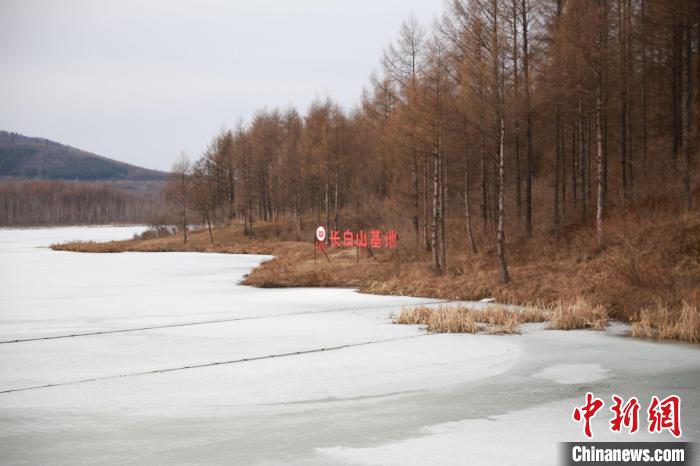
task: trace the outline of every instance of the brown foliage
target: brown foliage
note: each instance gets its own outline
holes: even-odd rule
[[[518,333],[520,324],[528,322],[544,322],[548,316],[548,312],[540,308],[527,308],[515,310],[511,310],[500,307],[491,307],[483,309],[475,309],[459,306],[448,306],[433,308],[427,307],[405,308],[394,319],[395,324],[426,325],[426,331],[437,333],[475,333],[481,331],[497,334],[509,334]]]
[[[550,328],[557,330],[589,329],[602,330],[608,325],[608,314],[606,310],[603,306],[592,306],[581,297],[576,300],[568,303],[560,302],[553,308]]]
[[[454,253],[449,258],[447,271],[440,277],[431,272],[429,255],[401,246],[395,250],[377,250],[371,255],[365,250],[329,248],[328,255],[318,254],[315,263],[313,245],[309,242],[280,241],[278,237],[289,237],[296,227],[290,222],[260,223],[255,241],[245,237],[240,225],[215,230],[213,246],[205,231],[194,232],[185,246],[179,238],[171,236],[111,243],[57,245],[58,249],[84,251],[204,251],[271,254],[276,257],[254,269],[245,280],[245,284],[262,287],[323,286],[353,287],[376,294],[394,294],[464,300],[476,300],[491,296],[501,303],[545,306],[557,310],[561,323],[556,328],[600,327],[607,316],[625,321],[639,313],[640,309],[652,308],[660,298],[670,307],[680,309],[682,302],[696,303],[700,297],[700,214],[681,214],[661,207],[650,211],[645,215],[609,216],[608,246],[597,251],[592,227],[573,227],[563,232],[560,240],[539,237],[527,241],[514,238],[509,247],[512,281],[507,285],[499,284],[497,266],[490,258],[491,250],[485,249],[473,256],[460,240],[460,230],[455,227],[447,241]],[[681,315],[674,313],[668,318],[673,319]],[[304,230],[304,235],[311,236],[311,231]]]
[[[693,343],[700,343],[700,307],[684,301],[679,309],[671,309],[666,305],[660,302],[654,307],[641,310],[639,314],[633,318],[632,335],[638,337],[655,338],[667,340],[678,340]]]

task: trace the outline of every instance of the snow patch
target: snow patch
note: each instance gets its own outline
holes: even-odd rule
[[[606,378],[609,371],[596,364],[561,364],[548,367],[533,375],[533,377],[551,380],[561,384],[577,384],[597,382]]]

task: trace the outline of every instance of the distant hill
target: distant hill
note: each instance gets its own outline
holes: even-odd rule
[[[149,169],[121,162],[42,138],[29,137],[15,133],[0,130],[0,178],[8,177],[60,180],[102,181],[113,180],[155,181],[165,180],[167,173],[161,171]]]

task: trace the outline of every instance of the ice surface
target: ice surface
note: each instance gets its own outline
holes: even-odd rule
[[[430,464],[451,465],[477,464],[507,466],[518,466],[524,464],[558,465],[559,441],[582,441],[580,427],[572,422],[561,422],[570,416],[571,407],[581,402],[577,399],[567,399],[488,418],[466,420],[426,427],[420,431],[423,435],[375,447],[359,448],[332,447],[318,449],[319,453],[333,460],[370,465],[424,465],[429,451]],[[633,436],[626,433],[612,434],[605,424],[604,416],[600,415],[593,419],[594,441],[659,441],[644,431]]]
[[[677,393],[683,397],[684,438],[691,441],[700,438],[700,360],[697,346],[639,341],[604,332],[544,330],[542,325],[528,325],[521,336],[463,335],[429,335],[417,326],[391,325],[390,316],[404,305],[435,300],[364,295],[348,289],[257,289],[236,285],[251,268],[270,257],[185,253],[82,254],[52,251],[43,247],[59,240],[128,238],[140,228],[107,227],[34,230],[0,230],[0,341],[64,337],[0,344],[0,391],[45,387],[0,393],[0,462],[7,464],[135,463],[140,464],[196,463],[275,464],[557,464],[557,441],[581,439],[581,427],[570,420],[571,411],[589,390],[604,398],[613,393],[647,400],[653,394]],[[605,421],[596,419],[595,430],[607,441]],[[72,338],[69,334],[109,332]]]
[[[598,364],[560,364],[554,366],[548,367],[533,375],[533,377],[537,377],[552,380],[562,384],[579,384],[596,382],[605,379],[607,370],[603,368]]]
[[[8,228],[0,228],[0,251],[5,253],[32,248],[47,248],[50,244],[77,241],[90,241],[101,242],[130,239],[135,235],[147,230],[146,226],[134,226],[91,226],[69,227],[16,229]]]

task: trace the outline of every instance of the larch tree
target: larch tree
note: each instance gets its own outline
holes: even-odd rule
[[[459,260],[473,260],[479,243],[480,254],[494,253],[502,282],[510,280],[506,258],[508,240],[526,241],[535,234],[557,237],[575,228],[594,228],[597,248],[605,247],[606,217],[631,210],[646,202],[665,202],[689,210],[697,201],[697,179],[698,101],[697,78],[700,73],[700,9],[695,1],[662,2],[657,0],[448,0],[443,18],[426,31],[411,16],[403,23],[396,40],[383,54],[379,73],[372,74],[357,106],[346,111],[330,98],[315,101],[303,114],[294,109],[258,111],[247,124],[219,132],[191,171],[189,164],[178,159],[165,191],[185,239],[191,218],[213,226],[242,224],[245,235],[253,235],[253,222],[294,222],[295,237],[303,240],[310,222],[338,229],[394,226],[418,246],[404,251],[413,260],[429,259],[435,274],[453,273]],[[17,216],[16,200],[1,205]]]
[[[181,229],[183,234],[183,242],[187,244],[188,234],[188,212],[191,207],[192,194],[191,189],[191,165],[187,156],[183,152],[173,166],[165,187],[165,199],[179,212]]]
[[[421,150],[418,135],[416,108],[415,101],[418,97],[418,79],[423,70],[425,46],[425,31],[412,14],[407,20],[402,23],[396,44],[390,44],[384,53],[382,62],[386,75],[396,84],[399,101],[400,109],[395,127],[402,134],[398,135],[405,158],[410,161],[411,175],[411,206],[413,211],[412,222],[417,249],[426,239],[421,237],[421,233],[427,230],[420,225],[427,220],[421,217],[421,200],[419,167],[421,160]]]

